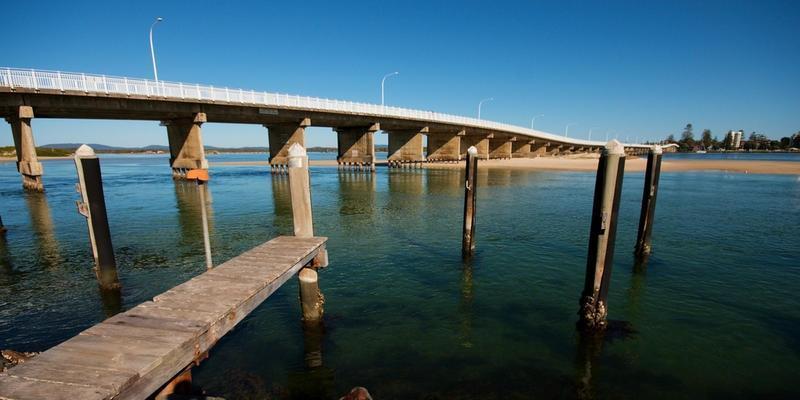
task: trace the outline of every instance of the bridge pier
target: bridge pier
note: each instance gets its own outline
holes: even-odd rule
[[[11,127],[17,158],[17,168],[22,177],[23,187],[26,190],[43,192],[44,190],[42,179],[43,171],[42,165],[38,160],[31,125],[31,121],[34,116],[32,107],[28,106],[19,106],[14,115],[10,117],[6,118]]]
[[[534,142],[531,146],[531,150],[529,154],[529,157],[533,158],[543,156],[547,154],[547,150],[549,143],[545,142],[538,142],[534,141]]]
[[[441,161],[446,162],[456,162],[461,160],[460,149],[461,138],[464,134],[464,130],[453,133],[434,133],[428,132],[427,153],[426,161],[432,162]]]
[[[192,117],[171,119],[171,120],[162,121],[162,125],[167,127],[170,152],[170,163],[173,173],[173,179],[185,179],[188,171],[192,169],[208,169],[208,163],[206,159],[201,133],[201,127],[202,123],[206,122],[207,118],[205,113],[196,113]]]
[[[462,158],[466,158],[467,152],[469,148],[474,146],[477,151],[477,159],[489,159],[489,142],[493,135],[466,135],[461,138],[460,153]]]
[[[510,159],[512,156],[512,150],[514,141],[516,141],[516,138],[501,137],[497,138],[493,138],[489,139],[489,159]]]
[[[268,129],[269,149],[270,154],[269,157],[270,168],[272,173],[279,173],[287,171],[288,159],[288,150],[291,145],[295,143],[305,146],[304,139],[304,129],[312,124],[309,118],[305,118],[298,123],[272,124],[263,125]]]
[[[395,167],[400,167],[404,164],[411,164],[416,165],[425,161],[423,150],[423,134],[428,133],[428,127],[420,129],[414,129],[392,130],[388,131],[388,164],[390,168]]]
[[[559,144],[552,144],[547,147],[547,149],[548,149],[546,154],[549,156],[557,156],[560,152],[563,145]]]
[[[525,158],[529,157],[531,150],[531,145],[533,142],[532,140],[525,139],[521,140],[516,140],[512,142],[512,151],[511,158]]]
[[[375,158],[374,133],[380,129],[380,125],[376,123],[369,126],[349,127],[336,128],[338,145],[338,152],[337,161],[340,168],[375,171]]]

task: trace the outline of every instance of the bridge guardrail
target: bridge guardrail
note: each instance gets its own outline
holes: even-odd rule
[[[249,104],[260,106],[295,108],[328,112],[339,112],[381,117],[409,119],[434,123],[451,124],[521,135],[577,145],[602,146],[604,142],[571,138],[508,124],[473,118],[440,113],[429,111],[340,100],[238,89],[205,85],[91,74],[31,69],[4,68],[0,70],[0,85],[14,89],[18,87],[37,90],[81,91],[85,93],[110,94],[154,97]],[[628,147],[650,147],[645,145],[624,144]]]

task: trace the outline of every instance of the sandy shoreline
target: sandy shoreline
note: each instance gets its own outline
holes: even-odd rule
[[[720,171],[737,173],[800,175],[800,162],[788,161],[746,160],[709,160],[665,159],[662,165],[662,170],[668,172],[711,171]],[[597,157],[578,156],[566,157],[546,157],[503,160],[481,160],[481,167],[491,169],[539,170],[570,171],[596,171],[597,165]],[[241,166],[268,166],[268,161],[235,161],[211,162],[210,167]],[[646,157],[631,157],[626,162],[626,171],[636,172],[645,170],[646,164]],[[438,169],[455,169],[464,167],[463,163],[432,163],[421,165],[425,168]],[[336,160],[311,160],[311,166],[337,167]],[[41,161],[70,159],[73,157],[65,156],[63,157],[39,157]],[[13,157],[0,157],[0,163],[13,162],[17,160]],[[378,166],[386,166],[386,160],[378,160]]]

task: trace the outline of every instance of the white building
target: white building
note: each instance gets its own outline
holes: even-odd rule
[[[737,150],[741,147],[741,143],[744,132],[743,130],[736,131],[730,130],[727,135],[727,139],[729,139],[725,141],[729,144],[727,150]]]

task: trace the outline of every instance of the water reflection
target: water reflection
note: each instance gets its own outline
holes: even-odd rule
[[[25,196],[25,200],[29,209],[29,213],[37,247],[39,262],[47,267],[53,268],[60,265],[63,261],[62,257],[60,253],[59,244],[55,236],[53,222],[49,205],[46,197],[44,193],[32,192],[26,192]]]
[[[334,375],[333,369],[324,366],[322,361],[323,341],[325,333],[324,323],[320,321],[312,323],[303,323],[304,365],[304,370],[290,373],[288,379],[288,386],[291,398],[307,398],[312,399],[335,398]]]
[[[370,220],[374,216],[375,208],[376,174],[366,174],[349,172],[345,170],[338,173],[339,187],[339,208],[341,216],[347,216],[358,215],[367,216]],[[366,223],[369,221],[359,218],[358,223]]]
[[[581,399],[594,399],[596,395],[594,384],[598,370],[599,360],[605,338],[604,334],[578,334],[577,352],[575,365],[576,373],[576,380],[575,384],[576,398]]]
[[[7,240],[6,233],[0,232],[0,271],[4,272],[3,276],[4,276],[13,272],[13,266],[11,261],[11,257]]]
[[[426,187],[429,194],[446,194],[455,195],[459,193],[463,194],[464,182],[464,170],[448,169],[429,169],[426,174]]]
[[[208,219],[209,232],[210,236],[214,229],[214,219],[212,203],[212,194],[210,189],[210,185],[198,185],[194,182],[175,180],[174,184],[176,200],[176,204],[178,211],[178,221],[181,231],[180,243],[182,248],[194,249],[198,244],[202,247],[203,239],[203,232],[201,202],[199,190],[204,191],[206,202],[205,206]]]
[[[271,182],[272,194],[274,209],[274,215],[277,217],[291,217],[292,215],[291,196],[288,175],[284,174],[271,175]]]
[[[426,193],[425,171],[418,169],[403,170],[401,169],[391,169],[388,173],[388,183],[390,192],[397,193],[402,193],[416,195],[420,195]]]
[[[466,348],[473,348],[472,335],[473,305],[474,294],[473,293],[473,268],[471,259],[463,260],[462,268],[461,297],[459,306],[460,326],[461,331],[460,336],[461,345]]]
[[[120,289],[106,289],[98,288],[99,295],[102,303],[102,309],[104,314],[107,319],[121,312],[122,308],[122,298]]]

